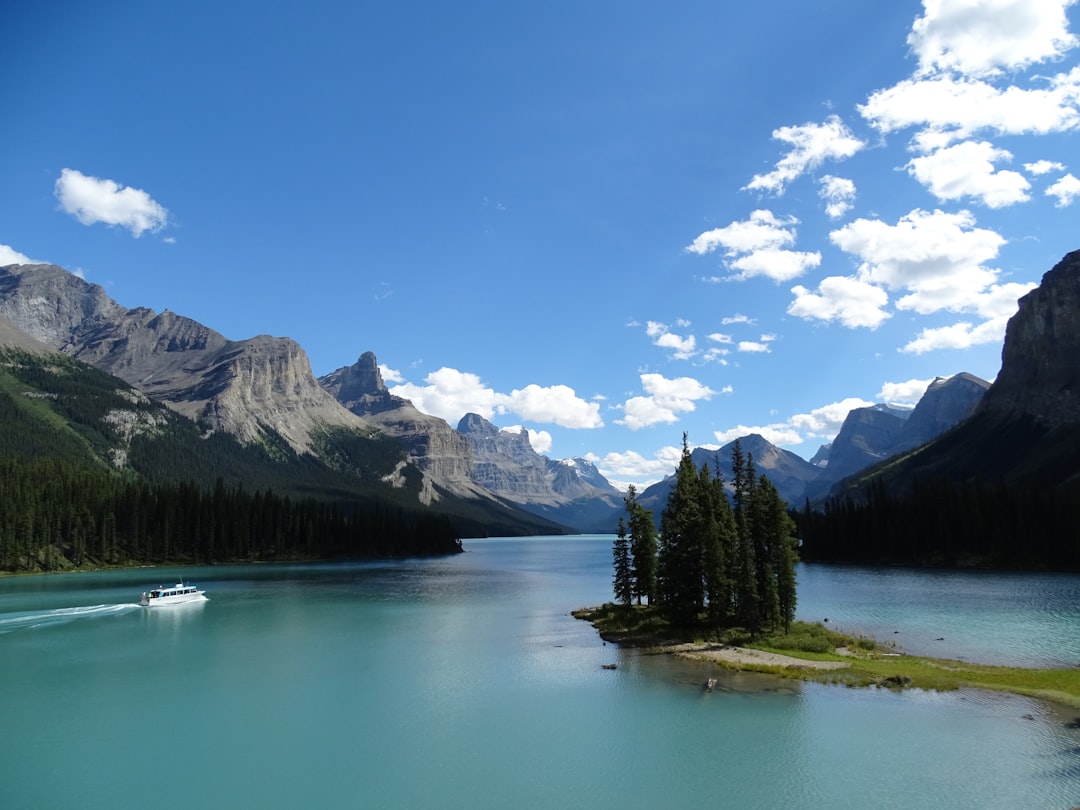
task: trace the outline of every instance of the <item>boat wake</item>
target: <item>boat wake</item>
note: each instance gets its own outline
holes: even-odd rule
[[[140,608],[136,603],[106,604],[90,606],[70,607],[42,610],[0,614],[0,635],[19,630],[64,623],[79,619],[120,615]]]

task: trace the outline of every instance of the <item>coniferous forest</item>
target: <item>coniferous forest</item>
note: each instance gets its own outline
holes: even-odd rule
[[[660,610],[672,625],[685,628],[705,626],[715,630],[738,626],[754,635],[777,629],[787,629],[794,617],[796,605],[795,564],[797,560],[795,526],[779,493],[764,475],[757,476],[752,457],[744,455],[737,441],[733,453],[732,498],[727,498],[721,473],[706,466],[696,470],[684,435],[682,456],[677,470],[675,485],[661,514],[659,539],[650,512],[637,503],[633,488],[625,499],[629,520],[621,520],[613,547],[615,599],[625,607],[645,599]]]
[[[1051,570],[1080,570],[1080,499],[1075,493],[1056,488],[970,482],[916,481],[910,489],[901,492],[891,491],[878,479],[863,493],[831,499],[820,509],[811,509],[809,503],[794,515],[802,542],[800,556],[809,561],[918,565],[1044,568]]]
[[[460,528],[450,517],[408,501],[416,495],[412,488],[394,491],[380,483],[380,475],[399,461],[403,451],[395,442],[373,435],[337,442],[339,470],[296,455],[271,432],[262,445],[242,446],[228,435],[207,435],[197,425],[146,399],[106,373],[56,354],[44,358],[13,351],[0,352],[0,571],[46,571],[112,565],[402,556],[460,551]]]

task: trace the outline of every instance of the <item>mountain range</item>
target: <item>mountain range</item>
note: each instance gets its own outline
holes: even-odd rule
[[[247,451],[257,450],[276,463],[318,468],[319,487],[342,492],[359,486],[457,516],[465,532],[510,534],[564,531],[612,531],[623,506],[621,493],[585,458],[551,460],[532,449],[527,433],[501,430],[477,414],[466,414],[455,428],[386,389],[374,353],[363,352],[355,363],[316,380],[304,350],[291,339],[262,335],[236,342],[195,321],[168,311],[123,308],[99,287],[53,265],[14,265],[0,268],[0,345],[42,356],[54,351],[120,379],[132,393],[165,407],[147,423],[181,416],[189,425],[193,443],[226,438]],[[739,440],[759,471],[766,474],[790,504],[815,501],[864,485],[870,473],[897,486],[919,474],[996,475],[1055,485],[1076,478],[1074,432],[1080,420],[1076,360],[1080,352],[1080,253],[1072,253],[1045,275],[1041,286],[1023,299],[1005,337],[1002,371],[993,385],[967,373],[934,380],[914,410],[878,406],[853,410],[834,440],[809,462],[752,434]],[[731,444],[717,450],[696,449],[693,460],[730,470]],[[671,484],[663,480],[639,494],[639,501],[659,514]],[[148,433],[144,416],[120,418],[126,431]],[[113,447],[108,455],[114,468],[128,463],[121,447]]]

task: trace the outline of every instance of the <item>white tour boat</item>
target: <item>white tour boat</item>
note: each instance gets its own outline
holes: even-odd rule
[[[180,582],[173,586],[166,586],[162,585],[147,592],[142,593],[139,603],[140,606],[149,607],[161,607],[206,600],[205,591],[199,589],[192,585]]]

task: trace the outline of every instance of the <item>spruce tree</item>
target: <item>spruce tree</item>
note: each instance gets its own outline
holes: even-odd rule
[[[632,603],[633,595],[633,581],[631,569],[630,544],[627,534],[626,525],[622,517],[619,517],[616,538],[613,545],[613,563],[614,567],[613,588],[616,601],[623,605],[628,606]]]
[[[657,546],[656,529],[652,512],[636,502],[636,488],[631,483],[624,501],[628,515],[631,559],[632,589],[639,605],[644,597],[651,604],[655,599],[657,583]]]

